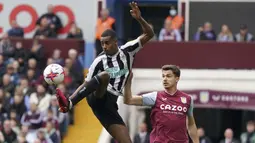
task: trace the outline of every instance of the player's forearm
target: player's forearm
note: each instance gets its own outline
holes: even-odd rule
[[[144,34],[150,38],[152,38],[154,36],[154,32],[151,26],[141,17],[138,19],[137,20],[140,24],[142,28],[143,31],[143,35]]]
[[[198,137],[196,124],[193,124],[188,126],[188,130],[191,140],[192,138],[193,143],[199,143],[199,137]]]
[[[123,101],[124,99],[124,104],[131,105],[142,105],[142,97],[136,95],[132,95],[131,88],[131,84],[127,83],[127,85],[125,87],[124,93],[124,97]]]
[[[133,105],[142,106],[143,102],[142,104],[142,97],[140,96],[129,94],[128,96],[130,97],[125,98],[126,95],[124,95],[124,104],[131,105]]]
[[[132,98],[131,86],[132,85],[128,82],[125,87],[124,92],[124,96],[123,101],[125,104],[129,104]]]

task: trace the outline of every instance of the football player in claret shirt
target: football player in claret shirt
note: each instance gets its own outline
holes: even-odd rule
[[[188,134],[189,132],[190,137],[194,143],[199,143],[199,139],[197,133],[197,129],[195,121],[193,114],[193,101],[192,97],[185,93],[178,90],[177,86],[180,76],[180,70],[178,66],[172,65],[164,65],[162,68],[162,81],[165,91],[152,92],[145,94],[141,96],[136,95],[132,95],[131,90],[131,86],[132,74],[129,78],[125,87],[124,96],[124,103],[129,105],[152,106],[151,117],[151,122],[153,130],[150,135],[150,143],[189,143],[189,139]]]

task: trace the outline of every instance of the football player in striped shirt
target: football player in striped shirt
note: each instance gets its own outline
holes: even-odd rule
[[[121,117],[118,113],[118,108],[117,101],[118,97],[123,95],[122,91],[129,76],[129,72],[132,68],[134,58],[136,53],[154,36],[154,32],[150,26],[142,17],[139,9],[136,2],[130,3],[131,8],[130,12],[133,18],[135,18],[140,24],[144,32],[138,38],[123,45],[118,48],[117,41],[117,37],[115,31],[109,29],[103,32],[101,36],[101,43],[104,52],[99,55],[93,62],[89,69],[89,73],[88,73],[84,83],[67,99],[61,92],[58,88],[57,91],[57,95],[61,112],[67,112],[75,105],[80,101],[86,97],[87,101],[95,115],[104,127],[118,143],[132,143],[126,126]]]

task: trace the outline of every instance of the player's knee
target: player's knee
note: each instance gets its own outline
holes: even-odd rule
[[[99,75],[100,79],[101,79],[102,83],[108,84],[110,79],[110,75],[105,71],[103,73],[102,71]]]

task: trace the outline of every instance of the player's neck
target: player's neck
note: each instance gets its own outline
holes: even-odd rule
[[[118,46],[111,54],[106,54],[111,57],[112,57],[118,54],[119,52]]]
[[[171,88],[165,89],[166,92],[170,95],[174,95],[177,91],[177,87],[173,87]]]

